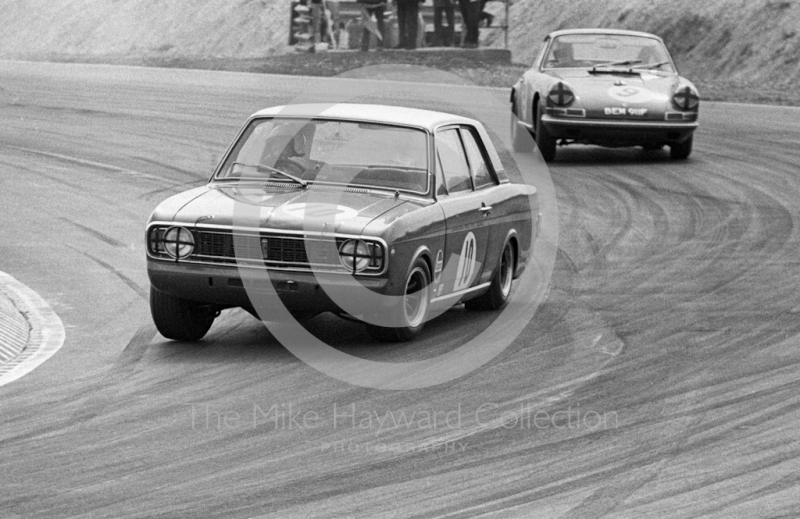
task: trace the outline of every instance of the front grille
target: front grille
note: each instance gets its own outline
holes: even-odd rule
[[[272,234],[257,234],[233,233],[222,231],[195,230],[194,234],[196,246],[191,258],[200,261],[229,264],[242,263],[257,263],[275,267],[308,268],[312,266],[333,267],[340,268],[336,242],[331,239],[327,240]],[[311,255],[312,261],[308,260]]]
[[[306,249],[306,245],[303,240],[279,237],[269,237],[267,250],[268,254],[266,259],[291,263],[308,263],[309,261]]]

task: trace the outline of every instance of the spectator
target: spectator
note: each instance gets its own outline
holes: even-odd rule
[[[385,29],[384,16],[387,0],[357,0],[357,3],[361,4],[362,8],[362,16],[365,16],[364,23],[364,27],[361,40],[361,51],[368,51],[371,38],[371,34],[377,31],[377,45],[378,49],[382,49],[384,45]],[[373,15],[375,16],[377,24],[377,28],[373,27],[369,27]]]
[[[338,49],[349,49],[349,34],[346,25],[344,21],[339,21],[337,25],[336,34],[336,43]]]
[[[459,5],[462,15],[463,25],[466,29],[466,33],[463,39],[463,47],[475,48],[478,46],[479,32],[478,25],[480,21],[479,16],[480,16],[481,0],[459,0]],[[464,28],[462,28],[462,33],[464,32]]]
[[[396,0],[399,30],[399,48],[403,48],[411,50],[416,49],[419,24],[418,25],[419,9],[419,4],[425,0]]]
[[[480,0],[480,9],[479,22],[485,20],[486,22],[486,27],[491,27],[494,19],[493,15],[485,10],[485,7],[488,0]]]
[[[434,45],[439,46],[452,46],[454,37],[454,0],[433,0],[434,10]],[[443,14],[447,21],[447,27],[443,27]]]

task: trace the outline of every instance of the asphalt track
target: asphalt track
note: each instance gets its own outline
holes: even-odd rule
[[[67,340],[57,354],[23,378],[0,388],[0,517],[638,517],[800,517],[800,360],[799,235],[800,109],[704,103],[693,156],[687,162],[670,162],[667,153],[578,147],[563,149],[550,171],[558,202],[559,226],[558,254],[548,299],[512,346],[476,372],[443,385],[415,391],[382,391],[357,387],[326,377],[290,355],[261,324],[242,311],[224,312],[202,344],[173,343],[157,335],[149,317],[142,231],[150,211],[164,197],[204,182],[244,118],[259,108],[292,101],[300,90],[317,87],[320,102],[346,98],[354,82],[193,71],[0,62],[0,196],[4,219],[0,232],[0,268],[38,292],[62,318]],[[358,325],[322,315],[308,325],[318,336],[359,356],[397,361],[435,355],[485,328],[493,318],[456,309],[431,324],[421,341],[397,346],[374,344]],[[426,106],[421,85],[417,96],[397,95],[387,82],[382,102]],[[453,95],[470,96],[474,90],[453,88]]]

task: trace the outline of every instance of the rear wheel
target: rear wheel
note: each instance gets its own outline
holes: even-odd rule
[[[488,291],[480,296],[465,303],[466,308],[472,310],[495,310],[503,308],[508,302],[510,297],[512,282],[514,274],[515,256],[514,246],[511,242],[507,242],[500,257],[498,266]]]
[[[542,117],[544,110],[544,106],[540,103],[537,110],[535,133],[535,138],[536,144],[545,162],[551,162],[555,159],[556,151],[556,139],[551,136],[542,122]]]
[[[430,299],[430,284],[431,278],[429,269],[427,264],[422,258],[418,258],[412,265],[407,277],[404,294],[401,304],[396,305],[393,311],[397,313],[390,320],[401,325],[396,327],[384,327],[371,324],[367,324],[367,330],[373,338],[384,341],[401,342],[412,340],[420,334],[424,326],[428,311]]]
[[[216,316],[215,312],[208,306],[172,296],[157,290],[151,286],[150,299],[151,314],[157,329],[165,338],[181,341],[198,341],[208,332]]]
[[[670,155],[671,159],[676,160],[684,160],[688,158],[691,153],[693,144],[693,135],[681,143],[675,143],[670,145]]]

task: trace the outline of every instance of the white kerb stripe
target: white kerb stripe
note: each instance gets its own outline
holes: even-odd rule
[[[0,272],[0,290],[16,307],[27,319],[30,326],[30,332],[28,342],[22,352],[9,362],[0,365],[0,386],[7,384],[18,379],[31,372],[57,352],[63,345],[65,338],[65,330],[62,322],[58,316],[40,295],[5,272]]]

